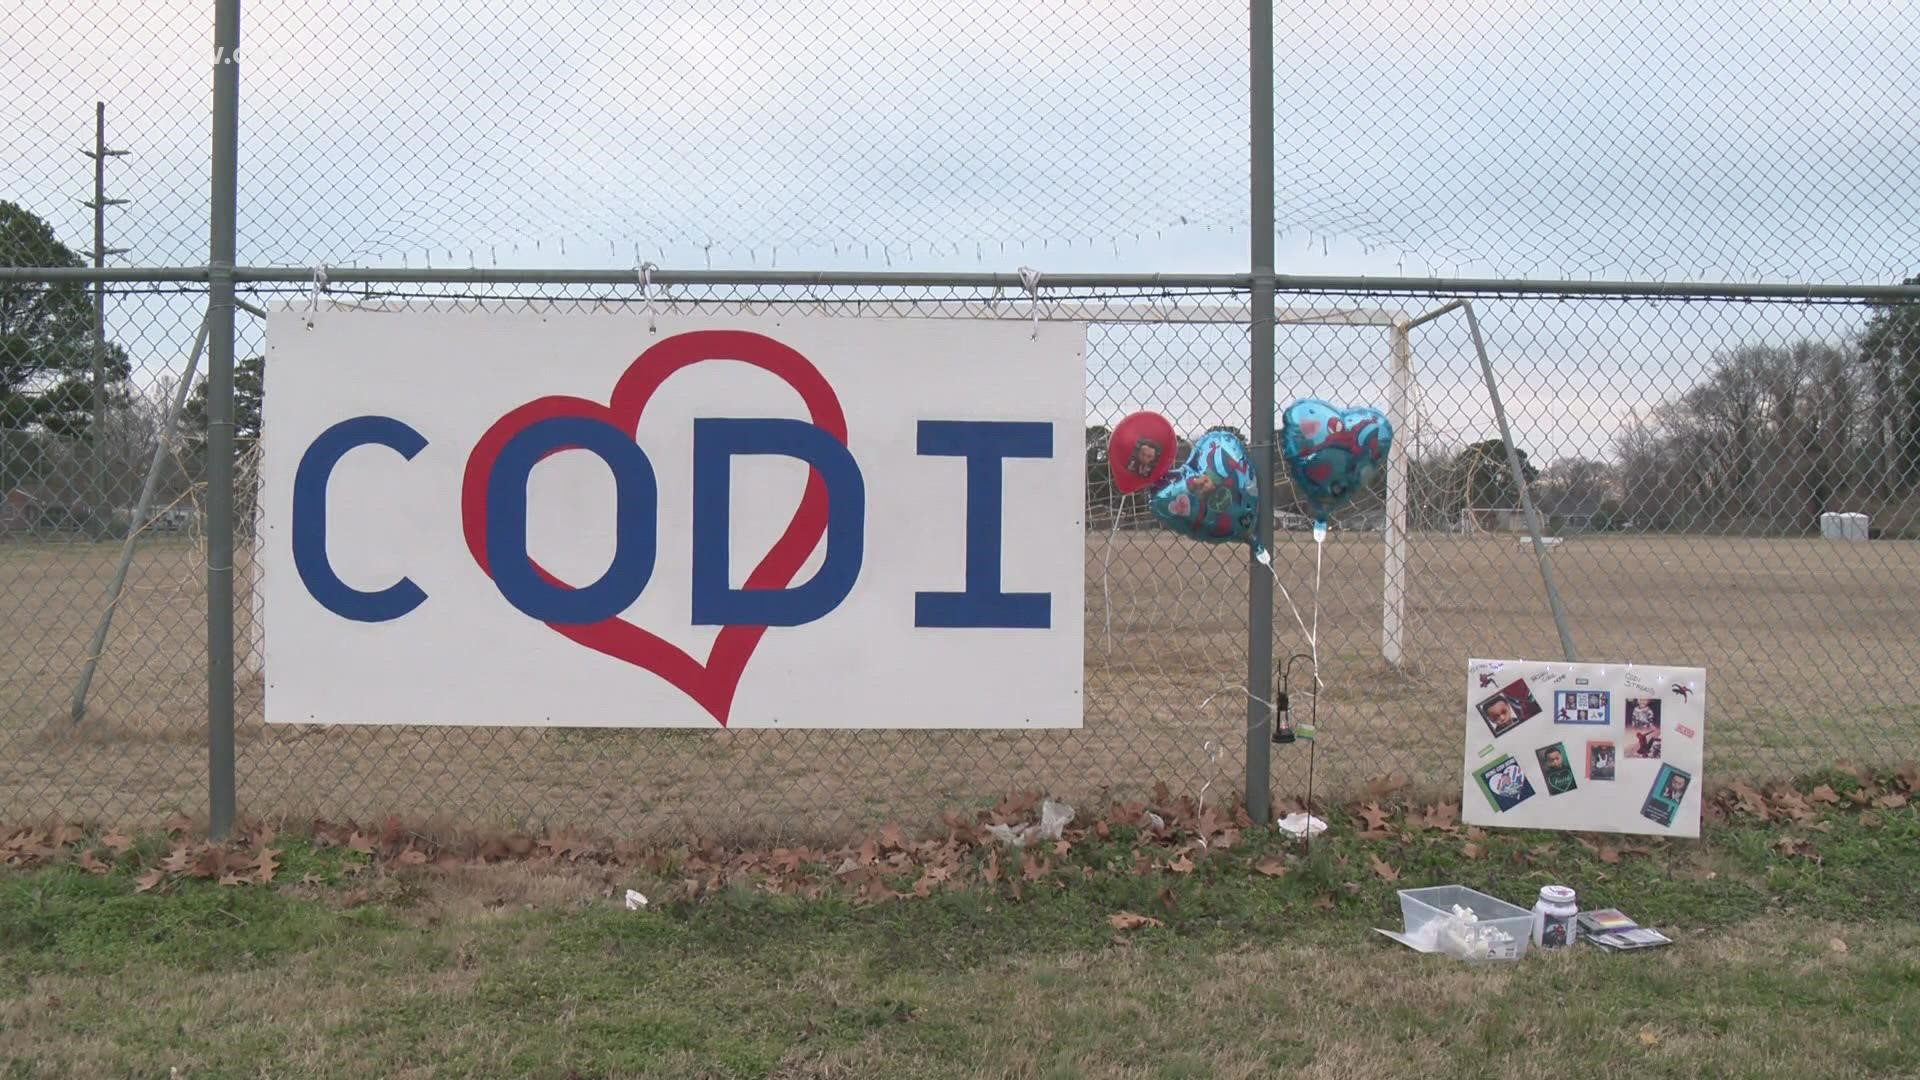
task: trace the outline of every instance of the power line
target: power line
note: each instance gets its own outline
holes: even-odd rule
[[[101,447],[101,435],[104,430],[106,401],[105,378],[106,345],[105,334],[105,282],[99,279],[94,286],[94,325],[92,347],[92,419],[90,434],[95,468],[93,498],[95,526],[107,500],[106,460]],[[126,205],[128,200],[107,198],[106,193],[105,165],[108,158],[127,155],[129,151],[109,148],[106,143],[104,102],[96,102],[95,142],[92,150],[80,151],[94,162],[94,199],[82,202],[94,211],[93,245],[91,252],[95,269],[104,268],[107,257],[126,253],[128,249],[107,247],[105,237],[105,215],[108,207]]]

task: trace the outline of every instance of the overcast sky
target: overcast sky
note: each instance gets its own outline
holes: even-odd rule
[[[1204,0],[1081,3],[774,0],[765,3],[427,0],[260,3],[243,9],[241,260],[268,263],[722,267],[1234,271],[1247,265],[1245,6]],[[1920,267],[1920,7],[1909,0],[1655,0],[1365,0],[1282,3],[1276,15],[1277,197],[1283,272],[1891,282]],[[144,264],[203,262],[211,36],[205,0],[18,4],[6,19],[0,121],[6,196],[49,218],[74,248],[88,244],[92,102],[108,101],[110,142],[133,152],[111,164],[111,242]],[[1490,333],[1542,444],[1600,449],[1625,406],[1684,378],[1714,348],[1753,338],[1845,334],[1858,313],[1534,303],[1489,312]],[[1227,396],[1240,346],[1181,330],[1183,358],[1169,368],[1162,339],[1115,333],[1096,359],[1097,404],[1140,395],[1107,370],[1153,365],[1188,398],[1187,423],[1244,413],[1244,394]],[[1371,330],[1299,339],[1282,392],[1371,393],[1386,350]],[[130,298],[114,310],[114,333],[148,364],[176,363],[198,317],[183,305]],[[1479,424],[1453,365],[1430,373],[1465,428]],[[1421,354],[1458,351],[1445,337]]]

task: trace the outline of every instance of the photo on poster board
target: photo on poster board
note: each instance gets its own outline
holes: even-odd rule
[[[1563,661],[1470,659],[1465,686],[1462,818],[1469,825],[1698,837],[1708,704],[1707,673],[1703,668],[1658,665],[1570,664]]]
[[[1669,764],[1663,764],[1641,810],[1643,816],[1663,826],[1670,825],[1691,784],[1691,775]]]
[[[1554,724],[1567,724],[1605,726],[1611,724],[1610,694],[1605,691],[1583,690],[1555,690],[1554,695],[1555,704]]]
[[[1477,706],[1479,713],[1494,737],[1503,735],[1542,712],[1542,708],[1523,678],[1510,683],[1480,701]]]
[[[1520,763],[1510,755],[1482,767],[1476,774],[1480,789],[1496,812],[1510,810],[1532,796],[1535,792]]]
[[[1626,703],[1627,729],[1632,738],[1626,755],[1634,758],[1660,760],[1662,743],[1661,700],[1651,697],[1630,698]]]
[[[1549,795],[1560,795],[1574,791],[1577,787],[1573,770],[1568,760],[1565,743],[1556,743],[1549,746],[1538,748],[1536,752]]]
[[[1611,781],[1615,778],[1616,754],[1615,744],[1610,740],[1588,740],[1587,745],[1587,779],[1591,781]]]

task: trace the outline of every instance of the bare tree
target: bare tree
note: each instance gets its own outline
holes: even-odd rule
[[[1708,379],[1643,416],[1637,414],[1618,436],[1624,513],[1654,526],[1796,533],[1812,530],[1821,512],[1863,491],[1870,482],[1871,458],[1856,448],[1870,434],[1872,419],[1863,407],[1871,377],[1857,347],[1802,340],[1788,345],[1749,345],[1716,354]]]

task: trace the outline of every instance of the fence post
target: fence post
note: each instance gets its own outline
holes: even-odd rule
[[[235,817],[233,546],[235,283],[240,0],[215,0],[209,255],[207,441],[208,448],[207,493],[207,644],[209,792],[209,834],[215,841],[226,838]]]
[[[1403,632],[1406,548],[1408,541],[1408,454],[1406,431],[1411,384],[1410,321],[1403,316],[1395,316],[1391,330],[1391,356],[1388,407],[1388,422],[1396,437],[1389,446],[1384,537],[1383,603],[1381,653],[1386,662],[1398,666],[1404,661]]]
[[[1273,543],[1275,288],[1273,74],[1273,0],[1250,0],[1251,307],[1250,344],[1250,437],[1258,486],[1257,538],[1262,550],[1271,552]],[[1247,658],[1246,811],[1255,825],[1271,821],[1271,723],[1274,674],[1272,614],[1273,572],[1250,554]]]

